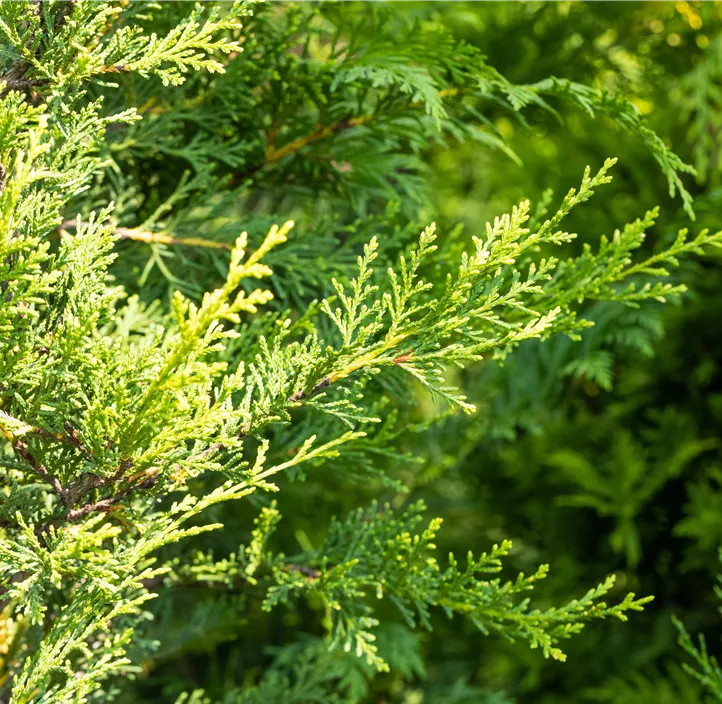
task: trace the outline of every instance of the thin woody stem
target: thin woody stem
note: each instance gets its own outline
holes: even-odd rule
[[[139,228],[116,227],[114,232],[122,239],[128,239],[147,243],[148,244],[162,244],[188,246],[215,249],[220,249],[229,251],[233,248],[230,244],[196,237],[179,238],[164,232],[155,232]],[[75,220],[67,220],[62,222],[59,228],[61,232],[71,228],[76,228],[77,224]],[[81,222],[82,225],[87,223]]]
[[[68,422],[63,425],[67,435],[60,433],[54,433],[41,427],[32,425],[18,419],[5,412],[0,410],[0,432],[12,443],[20,436],[34,436],[54,442],[59,442],[74,447],[80,451],[86,459],[91,460],[92,455],[82,442],[76,429]]]
[[[15,440],[12,444],[13,449],[24,461],[28,463],[35,473],[44,481],[49,484],[63,501],[65,491],[57,477],[50,473],[44,465],[36,460],[34,456],[27,447],[21,440]]]
[[[109,511],[113,506],[121,501],[134,492],[140,490],[145,490],[154,487],[157,483],[158,479],[157,472],[144,472],[146,478],[139,482],[130,485],[109,498],[86,504],[76,509],[70,510],[67,515],[67,520],[71,521],[75,521],[87,515],[92,512]]]
[[[273,145],[269,145],[264,156],[264,161],[254,166],[240,174],[236,174],[231,183],[232,187],[239,185],[246,179],[251,177],[261,170],[287,156],[296,153],[305,147],[309,145],[346,130],[361,126],[385,114],[376,112],[356,117],[345,117],[329,125],[318,125],[313,131],[286,144],[277,149]],[[439,92],[439,97],[450,97],[458,95],[464,92],[461,88],[450,88]],[[404,106],[398,112],[417,108],[422,105],[422,101],[413,101]]]
[[[290,154],[297,152],[307,145],[323,139],[341,131],[361,126],[384,114],[385,113],[371,113],[353,118],[343,118],[330,125],[319,126],[311,133],[292,141],[277,149],[271,146],[266,151],[266,163],[272,163]],[[455,88],[439,91],[439,97],[449,97],[459,94],[460,90]],[[422,106],[422,101],[413,101],[404,106],[401,111],[416,108]]]
[[[119,227],[114,231],[123,239],[130,239],[145,242],[151,244],[165,244],[189,246],[217,249],[221,249],[229,251],[233,248],[230,244],[196,237],[179,238],[163,232],[154,232],[137,228],[125,228]]]
[[[69,516],[70,520],[74,520],[82,515],[86,515],[90,511],[85,507],[78,509],[72,509],[88,491],[101,488],[124,479],[126,473],[134,466],[131,459],[121,460],[115,473],[110,476],[99,476],[91,472],[84,472],[74,481],[66,486],[41,463],[30,450],[22,438],[32,436],[69,445],[77,449],[88,459],[92,459],[92,455],[82,442],[77,432],[69,423],[64,424],[68,436],[51,432],[16,419],[5,412],[0,410],[0,431],[6,438],[17,455],[28,464],[35,474],[52,487],[64,506],[71,509]],[[144,472],[141,477],[141,481],[136,482],[120,492],[109,501],[115,503],[137,488],[145,488],[150,479],[155,484],[155,473]],[[101,510],[104,506],[101,500],[92,510]]]

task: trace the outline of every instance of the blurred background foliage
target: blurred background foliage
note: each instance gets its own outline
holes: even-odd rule
[[[152,118],[164,108],[144,97],[142,81],[125,81],[123,101],[140,106],[148,118],[111,142],[111,167],[88,199],[124,194],[117,208],[121,226],[170,229],[182,236],[202,235],[220,244],[217,248],[123,242],[115,274],[139,299],[138,316],[160,316],[174,286],[195,295],[223,276],[226,244],[238,233],[229,231],[223,213],[240,213],[252,238],[266,231],[269,222],[294,216],[299,226],[276,265],[277,308],[326,293],[330,275],[345,276],[363,242],[376,233],[392,257],[432,219],[439,223],[442,251],[457,252],[463,237],[482,232],[483,224],[527,196],[535,203],[557,202],[588,165],[618,156],[613,183],[569,217],[568,229],[579,233],[578,250],[660,204],[660,217],[645,245],[649,252],[673,240],[679,227],[719,229],[722,222],[722,2],[395,2],[378,15],[362,3],[298,6],[279,2],[259,10],[249,26],[263,29],[264,45],[254,45],[254,83],[268,92],[244,103],[244,64],[234,61],[210,93],[218,120],[198,122],[193,100],[202,76],[169,93],[186,107],[174,128]],[[628,624],[596,624],[568,645],[568,663],[547,662],[537,653],[437,615],[433,635],[415,635],[391,622],[378,643],[393,672],[373,680],[363,664],[342,653],[326,653],[318,639],[325,629],[322,604],[305,603],[267,616],[252,593],[218,595],[175,588],[156,602],[154,629],[166,632],[133,693],[134,701],[165,701],[195,685],[220,698],[274,663],[257,688],[232,701],[331,701],[326,682],[340,683],[340,701],[463,704],[594,702],[653,704],[705,702],[707,694],[686,672],[671,615],[676,614],[691,632],[703,632],[713,655],[722,647],[722,622],[713,590],[722,535],[722,262],[719,257],[684,264],[677,276],[691,288],[678,305],[625,309],[597,303],[587,314],[597,323],[577,344],[565,338],[524,345],[502,364],[490,361],[464,372],[463,385],[481,412],[430,423],[431,401],[419,393],[419,411],[388,382],[382,432],[396,436],[397,453],[373,454],[373,440],[316,474],[295,475],[278,502],[284,518],[273,541],[290,556],[320,543],[332,516],[341,516],[379,496],[397,506],[421,498],[446,522],[438,540],[440,551],[480,551],[503,538],[513,538],[515,569],[550,562],[552,575],[539,587],[541,602],[568,598],[607,573],[617,573],[619,590],[655,595],[655,601]],[[273,135],[274,114],[297,110],[322,74],[313,67],[328,59],[323,33],[307,33],[308,87],[297,70],[293,91],[274,92],[298,57],[292,36],[312,13],[320,23],[362,18],[357,41],[373,37],[375,20],[400,44],[442,28],[480,50],[509,81],[525,85],[554,75],[627,97],[668,145],[697,170],[684,181],[694,197],[695,223],[674,197],[648,148],[602,116],[592,116],[551,96],[549,110],[531,106],[521,114],[494,100],[474,105],[480,128],[472,133],[450,123],[444,133],[406,129],[401,120],[367,128],[361,140],[343,126],[305,151],[258,166],[257,124],[266,120]],[[222,557],[247,539],[257,505],[216,509],[228,529],[196,542]],[[166,2],[169,25],[188,8]],[[193,201],[203,204],[175,218],[176,204]],[[276,676],[294,692],[277,700]],[[285,429],[287,448],[306,430]],[[218,178],[230,180],[233,190],[214,190]]]
[[[706,635],[712,653],[719,652],[721,632],[717,601],[712,592],[722,529],[720,469],[722,271],[719,260],[688,266],[682,275],[692,289],[679,306],[660,308],[653,316],[600,306],[594,316],[597,323],[581,343],[582,359],[573,359],[571,342],[564,339],[529,345],[500,366],[482,366],[470,380],[488,409],[483,422],[468,425],[461,455],[450,425],[438,430],[438,461],[460,486],[455,504],[462,541],[470,526],[515,537],[520,559],[540,559],[552,563],[549,591],[568,590],[598,571],[616,572],[627,586],[655,596],[655,601],[633,627],[586,631],[566,666],[558,667],[524,656],[519,648],[484,645],[478,673],[527,702],[701,702],[705,695],[681,674],[671,612]],[[661,219],[647,245],[652,249],[671,238],[680,226],[719,228],[722,207],[722,34],[722,3],[470,3],[454,13],[440,7],[428,13],[483,50],[510,80],[531,81],[552,74],[625,94],[673,149],[698,170],[693,190],[697,220],[693,225],[674,201],[661,201]],[[433,154],[435,205],[446,218],[463,221],[469,228],[503,210],[526,193],[536,201],[547,187],[559,193],[575,171],[612,153],[621,159],[611,190],[575,216],[574,228],[583,240],[611,230],[659,202],[665,188],[648,155],[621,132],[561,107],[562,121],[544,118],[530,130],[502,116],[498,125],[522,164],[470,145]],[[448,501],[446,489],[428,485],[440,502]],[[467,659],[478,643],[461,649]]]

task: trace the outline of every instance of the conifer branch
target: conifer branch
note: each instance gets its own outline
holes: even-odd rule
[[[44,465],[37,461],[34,456],[23,442],[19,439],[10,443],[13,449],[31,468],[43,481],[50,485],[58,496],[63,500],[65,492],[59,480],[54,475],[50,473]]]
[[[416,100],[390,110],[382,110],[358,116],[349,115],[328,125],[319,125],[310,133],[294,140],[277,149],[273,145],[269,145],[265,154],[265,164],[272,163],[299,151],[308,145],[347,130],[365,125],[375,119],[403,113],[410,110],[423,108],[425,103],[421,100]],[[471,92],[456,88],[449,88],[438,92],[439,98],[449,97]]]
[[[231,182],[231,187],[238,186],[253,175],[287,156],[297,153],[305,147],[345,131],[362,126],[376,119],[389,116],[390,112],[376,111],[368,114],[358,116],[348,115],[328,125],[319,124],[309,133],[277,148],[267,139],[268,145],[265,152],[263,161],[240,174],[235,174]],[[401,108],[395,108],[393,112],[401,114],[406,111],[416,109],[421,109],[425,106],[422,100],[411,101]],[[449,97],[468,92],[458,88],[450,88],[439,91],[439,98]]]
[[[305,596],[328,608],[329,645],[364,658],[377,671],[390,668],[375,640],[379,625],[375,603],[383,599],[397,607],[408,628],[431,628],[431,609],[466,618],[480,631],[524,640],[550,657],[563,659],[560,643],[593,619],[626,617],[649,601],[629,594],[610,607],[603,601],[614,580],[605,579],[579,599],[552,608],[533,608],[527,597],[547,567],[505,581],[495,578],[511,546],[506,540],[460,567],[453,554],[443,568],[434,556],[438,518],[421,527],[423,506],[361,508],[330,524],[326,538],[303,539],[303,553],[288,558],[273,551],[269,538],[281,516],[274,503],[260,510],[248,544],[223,559],[208,553],[175,562],[174,544],[237,519],[221,506],[263,492],[288,491],[277,478],[325,463],[339,473],[364,465],[381,477],[386,459],[400,466],[406,459],[394,425],[393,398],[419,386],[436,401],[466,414],[476,410],[450,370],[508,356],[523,343],[561,333],[577,338],[589,325],[584,302],[601,300],[631,305],[678,296],[683,286],[661,280],[680,258],[722,246],[722,234],[702,233],[647,258],[637,256],[654,211],[572,258],[560,221],[610,179],[611,159],[595,174],[588,170],[545,222],[532,221],[527,200],[490,222],[475,238],[446,232],[440,249],[433,223],[412,243],[406,209],[378,216],[380,198],[415,189],[424,145],[440,133],[465,138],[486,118],[465,100],[447,107],[443,98],[470,94],[516,111],[529,104],[548,109],[541,95],[567,96],[593,113],[598,110],[631,129],[652,151],[676,189],[685,167],[624,103],[558,80],[517,87],[504,79],[476,52],[445,34],[433,45],[419,28],[406,31],[407,43],[372,37],[365,47],[353,27],[326,41],[318,14],[299,7],[287,38],[275,22],[258,22],[244,38],[245,61],[222,62],[213,57],[238,53],[244,4],[197,6],[182,20],[149,4],[77,2],[62,5],[0,3],[0,31],[7,46],[0,69],[9,81],[43,81],[48,105],[33,105],[21,93],[3,88],[0,140],[0,356],[6,475],[0,496],[0,590],[18,618],[31,625],[11,666],[13,702],[86,703],[106,680],[124,671],[149,640],[145,603],[163,579],[221,584],[263,594],[265,610]],[[172,206],[174,219],[203,222],[198,231],[240,232],[239,220],[282,222],[250,196],[243,209],[218,172],[228,168],[240,180],[268,165],[288,161],[287,184],[299,175],[293,155],[340,135],[350,153],[348,179],[360,202],[332,200],[329,211],[374,213],[371,223],[343,231],[344,247],[315,220],[308,240],[287,242],[294,221],[272,226],[255,252],[242,231],[232,247],[213,239],[176,237],[157,222]],[[166,298],[119,239],[229,251],[224,283],[205,293],[191,286]],[[179,86],[191,71],[226,72],[230,81],[195,81],[191,101],[159,98],[160,85]],[[209,262],[222,267],[224,257],[193,256],[193,283],[204,289]],[[112,149],[108,126],[137,122],[127,148]],[[201,176],[174,188],[176,158],[190,160]],[[287,296],[289,273],[315,276],[312,289]],[[168,112],[121,110],[128,93],[144,107],[163,99]],[[120,73],[160,79],[141,87],[129,76],[123,92],[107,82]],[[302,32],[322,39],[312,61],[297,44]],[[118,227],[135,212],[154,212],[140,228]],[[261,163],[240,174],[248,154],[262,153]],[[401,389],[380,393],[372,377]],[[268,121],[269,96],[274,102],[267,135],[256,129]],[[290,197],[289,209],[315,213]],[[81,214],[75,222],[61,219],[70,209]],[[212,196],[193,203],[194,188]],[[48,241],[60,222],[61,241]],[[181,265],[167,276],[183,279]]]
[[[92,454],[83,443],[76,429],[67,420],[63,425],[66,434],[51,432],[43,428],[26,423],[0,410],[0,430],[10,442],[14,442],[15,438],[33,436],[53,442],[58,442],[76,448],[88,460],[92,460]]]
[[[111,510],[115,506],[135,492],[151,489],[157,485],[158,481],[158,471],[145,471],[141,479],[132,483],[109,498],[86,504],[78,508],[72,509],[68,512],[66,519],[71,522],[76,521],[94,512],[106,512]]]
[[[229,251],[233,248],[227,243],[223,242],[219,242],[198,237],[186,237],[180,238],[164,232],[146,230],[141,228],[135,228],[117,227],[112,231],[121,239],[128,239],[143,242],[149,244],[158,244],[175,245],[206,248],[213,249],[220,249]],[[61,232],[70,229],[74,229],[79,225],[84,227],[88,223],[74,220],[64,220],[58,228]]]
[[[19,436],[28,435],[35,435],[45,439],[72,444],[71,440],[59,433],[53,433],[42,428],[28,424],[0,410],[0,430],[11,443]]]

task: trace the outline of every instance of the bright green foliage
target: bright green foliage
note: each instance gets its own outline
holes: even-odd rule
[[[387,464],[407,465],[403,433],[425,434],[438,415],[477,410],[461,385],[463,370],[513,358],[529,341],[580,340],[593,323],[592,304],[631,308],[680,296],[687,286],[669,277],[682,258],[722,248],[722,232],[680,230],[675,240],[651,254],[641,249],[658,213],[656,209],[574,254],[575,234],[559,229],[611,176],[609,158],[546,217],[550,197],[535,210],[524,200],[468,238],[459,230],[409,222],[426,190],[422,151],[430,140],[468,139],[512,153],[481,109],[491,103],[512,114],[532,106],[551,113],[550,95],[611,118],[641,143],[689,213],[692,201],[679,176],[690,171],[623,98],[559,78],[515,85],[444,28],[407,23],[393,8],[349,5],[95,3],[78,2],[10,2],[0,5],[2,84],[0,91],[0,465],[3,469],[0,549],[3,598],[0,686],[13,704],[130,700],[155,663],[183,657],[200,637],[214,645],[254,638],[247,621],[305,608],[324,614],[312,621],[325,638],[287,643],[255,684],[248,675],[203,682],[209,694],[176,681],[163,694],[186,704],[211,701],[360,701],[371,693],[375,678],[398,674],[402,683],[422,678],[426,670],[413,629],[433,629],[437,611],[487,635],[525,642],[553,659],[564,660],[561,644],[591,621],[638,612],[651,598],[612,593],[614,576],[558,607],[533,602],[529,593],[548,572],[545,564],[510,579],[493,577],[511,557],[508,539],[460,565],[452,553],[443,564],[434,554],[440,519],[426,521],[420,501],[404,507],[403,471],[384,477]],[[355,507],[344,519],[314,526],[314,539],[293,525],[302,552],[290,557],[273,546],[291,481],[336,471],[350,484],[362,475],[374,491],[394,491],[394,504]],[[585,491],[574,499],[620,521],[611,541],[633,564],[640,559],[633,517],[661,484],[712,444],[684,444],[649,474],[639,465],[620,504],[595,468],[577,460],[571,479]],[[433,701],[508,701],[459,678],[433,695]],[[173,612],[173,599],[194,587],[223,596],[193,603],[186,619]],[[565,371],[610,382],[610,359],[597,357],[597,368],[567,362]],[[653,324],[631,325],[641,349]],[[427,409],[415,424],[410,397]],[[551,461],[569,468],[571,455],[556,454]],[[238,520],[257,513],[253,530]],[[403,207],[386,202],[403,194]]]
[[[694,664],[683,663],[683,668],[699,682],[714,701],[722,701],[722,669],[719,664],[717,658],[709,653],[706,640],[703,634],[698,636],[698,644],[694,642],[681,621],[675,617],[674,624],[679,633],[678,643],[692,660]],[[722,600],[722,591],[718,584],[715,589],[716,596]],[[722,577],[718,577],[718,582],[722,581]],[[722,552],[719,557],[722,559]]]
[[[698,645],[695,644],[680,622],[675,619],[675,624],[680,632],[679,644],[693,660],[696,666],[691,666],[685,663],[685,670],[701,683],[707,692],[712,694],[713,698],[718,701],[722,700],[722,671],[715,657],[709,654],[704,637],[700,636]]]
[[[382,600],[386,595],[401,612],[409,627],[415,628],[417,621],[430,630],[429,608],[441,606],[447,616],[466,615],[484,633],[497,632],[511,639],[520,638],[529,641],[532,647],[540,647],[546,656],[564,660],[564,655],[555,643],[580,631],[586,620],[597,617],[614,616],[626,621],[625,610],[640,608],[645,599],[635,601],[632,594],[621,603],[610,608],[597,600],[609,591],[614,582],[612,577],[579,599],[562,608],[543,611],[528,609],[528,598],[518,601],[517,596],[533,589],[535,582],[547,576],[548,566],[543,564],[531,575],[520,575],[512,582],[479,580],[478,575],[499,572],[512,546],[509,540],[476,558],[469,552],[464,569],[460,568],[453,555],[449,555],[449,566],[443,571],[433,556],[434,541],[441,519],[433,520],[423,532],[414,532],[424,513],[424,504],[416,504],[396,519],[389,507],[358,510],[343,523],[332,522],[326,542],[314,553],[293,558],[293,562],[311,566],[312,579],[305,579],[296,572],[284,574],[281,583],[270,588],[264,607],[268,609],[292,595],[308,591],[321,597],[334,616],[333,641],[342,643],[346,651],[353,649],[381,669],[388,669],[372,644],[375,637],[365,629],[378,623],[363,600],[369,593]]]

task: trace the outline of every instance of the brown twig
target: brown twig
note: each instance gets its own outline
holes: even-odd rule
[[[67,441],[81,452],[86,459],[91,460],[93,459],[92,454],[83,443],[77,430],[70,423],[66,421],[63,426],[67,434]]]
[[[331,384],[332,380],[330,376],[325,376],[308,391],[304,390],[297,391],[288,398],[288,403],[297,403],[314,395]],[[206,459],[217,452],[222,452],[225,448],[222,443],[214,443],[197,455],[194,459],[200,461]],[[238,439],[242,439],[252,431],[252,426],[249,420],[241,429],[236,436]]]
[[[77,0],[66,0],[65,3],[57,13],[54,19],[54,27],[56,31],[60,29],[63,26],[75,7]]]
[[[120,502],[132,493],[136,491],[149,489],[155,486],[158,480],[157,471],[148,470],[144,473],[146,478],[141,481],[131,485],[120,491],[113,496],[107,499],[103,499],[96,502],[89,503],[79,508],[70,510],[67,515],[67,520],[71,521],[75,521],[87,515],[92,512],[105,511],[109,511],[112,507]]]
[[[124,64],[117,64],[115,65],[107,65],[100,68],[98,72],[105,73],[121,73],[127,71],[127,66]]]
[[[309,581],[313,581],[321,577],[321,572],[313,568],[302,565],[288,564],[283,567],[285,571],[293,572],[297,572],[307,577]]]
[[[24,72],[20,74],[20,69],[14,70],[16,69],[11,68],[8,73],[0,77],[0,81],[4,82],[5,86],[1,92],[0,90],[0,98],[5,97],[10,91],[30,88],[37,85],[41,85],[44,81],[37,79],[28,79],[24,77]],[[26,71],[27,67],[23,70]]]
[[[329,125],[319,125],[311,132],[288,143],[277,149],[275,147],[275,134],[273,140],[267,139],[269,143],[264,156],[264,160],[241,173],[234,176],[231,181],[231,187],[236,187],[261,170],[287,156],[296,153],[307,146],[349,129],[362,126],[379,117],[385,116],[389,114],[382,112],[363,115],[357,117],[347,116]],[[439,92],[439,97],[450,97],[458,95],[463,92],[460,88],[449,88]],[[423,101],[412,101],[395,112],[403,111],[422,107]]]
[[[321,125],[317,127],[310,133],[294,140],[277,149],[271,144],[267,147],[263,161],[251,167],[242,173],[234,175],[230,182],[231,188],[236,187],[261,170],[287,156],[296,153],[304,147],[350,128],[358,126],[369,120],[373,116],[363,116],[359,118],[344,118],[330,125]]]
[[[310,389],[309,391],[303,390],[298,391],[289,397],[289,402],[295,403],[310,397],[314,395],[331,384],[332,380],[330,376],[325,376]]]
[[[0,81],[5,82],[5,87],[0,93],[0,97],[4,97],[12,90],[21,90],[25,88],[29,88],[42,82],[38,80],[25,77],[31,65],[26,61],[16,61],[4,75],[0,76]],[[32,0],[31,5],[31,13],[40,19],[43,15],[43,0]],[[29,50],[35,43],[36,33],[33,29],[26,46]]]
[[[38,476],[51,486],[58,495],[63,499],[64,490],[58,478],[49,472],[45,466],[37,461],[24,443],[20,440],[17,440],[11,444],[15,452],[24,460],[28,463]]]
[[[233,248],[227,243],[195,237],[179,238],[164,232],[155,232],[138,228],[117,227],[114,231],[121,239],[127,239],[144,242],[150,244],[163,244],[201,247],[215,249],[221,249],[229,251]],[[70,228],[76,228],[78,224],[75,220],[64,220],[57,230],[64,231]],[[81,221],[79,225],[86,225],[89,223]]]
[[[128,458],[120,461],[115,473],[109,476],[100,476],[90,472],[84,472],[72,483],[64,490],[65,498],[64,502],[66,506],[71,507],[76,505],[84,495],[91,491],[105,487],[123,480],[128,471],[133,467],[133,460]]]
[[[77,448],[88,460],[92,459],[92,455],[82,442],[76,429],[68,422],[63,425],[68,435],[66,436],[61,433],[54,433],[38,426],[34,426],[18,419],[5,412],[0,410],[0,431],[11,442],[15,440],[15,434],[12,429],[13,425],[22,428],[22,433],[16,433],[25,436],[36,436],[50,441],[62,443]]]
[[[141,479],[109,499],[89,504],[79,509],[73,508],[88,492],[111,485],[122,480],[134,464],[130,458],[121,460],[115,473],[110,476],[100,476],[91,472],[84,472],[71,484],[63,486],[59,479],[48,471],[46,467],[38,461],[24,442],[13,433],[12,425],[20,426],[23,436],[33,435],[46,439],[67,444],[77,449],[88,459],[92,459],[92,455],[80,438],[78,432],[70,423],[66,422],[64,426],[68,436],[52,433],[42,428],[25,423],[0,410],[0,431],[7,438],[17,455],[26,462],[41,479],[51,486],[64,506],[70,509],[68,516],[69,520],[75,520],[93,510],[100,510],[119,501],[137,488],[148,488],[150,479],[155,485],[157,472],[150,474],[146,472],[141,478],[138,474],[130,479]]]

